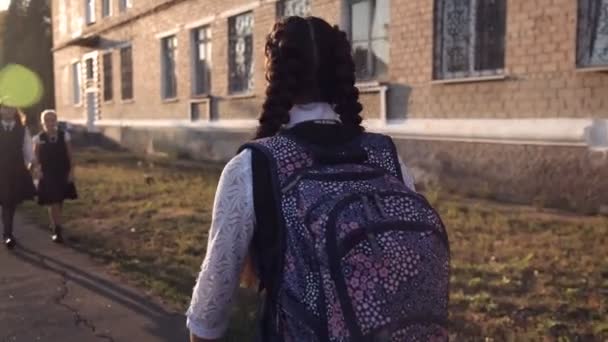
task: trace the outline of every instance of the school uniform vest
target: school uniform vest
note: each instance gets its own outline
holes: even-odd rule
[[[65,141],[65,133],[61,130],[59,130],[55,139],[51,139],[50,135],[44,132],[39,135],[38,156],[40,159],[39,161],[41,165],[43,174],[66,177],[70,169],[70,162]]]
[[[15,204],[27,199],[32,199],[35,192],[31,177],[25,166],[23,151],[23,144],[25,133],[25,128],[19,125],[15,125],[12,130],[7,130],[0,124],[0,203]]]
[[[68,181],[68,176],[71,168],[71,164],[66,144],[66,133],[60,129],[53,138],[48,133],[43,132],[38,135],[38,155],[42,170],[43,175],[38,186],[38,203],[41,205],[48,205],[61,203],[67,199],[75,199],[78,197],[74,183]]]

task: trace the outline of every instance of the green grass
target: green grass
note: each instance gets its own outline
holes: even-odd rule
[[[491,339],[495,341],[548,340],[567,341],[602,341],[608,338],[608,218],[599,216],[585,216],[459,197],[434,189],[427,192],[428,197],[439,210],[449,230],[452,252],[451,305],[451,336],[454,341]],[[186,307],[205,251],[212,204],[220,169],[219,165],[197,166],[188,165],[176,166],[166,161],[141,161],[129,153],[86,150],[77,152],[78,163],[77,180],[81,199],[66,206],[66,234],[71,244],[107,263],[110,269],[123,274],[142,288],[163,298],[181,311]],[[229,340],[241,341],[251,336],[255,299],[250,292],[242,291],[234,311]],[[41,210],[31,206],[30,211],[42,224],[43,216]]]

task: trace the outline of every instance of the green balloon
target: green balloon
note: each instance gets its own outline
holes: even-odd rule
[[[40,100],[43,94],[43,87],[41,79],[36,73],[21,65],[15,64],[11,64],[0,70],[0,104],[17,108],[26,108],[37,104]]]

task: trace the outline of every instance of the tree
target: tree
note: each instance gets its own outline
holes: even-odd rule
[[[0,11],[0,66],[4,65],[3,61],[4,55],[3,51],[4,47],[3,42],[6,24],[5,24],[8,13],[8,11]]]
[[[38,115],[44,108],[54,108],[54,87],[53,68],[52,41],[51,15],[50,0],[11,0],[6,16],[1,41],[2,46],[0,60],[3,65],[14,63],[23,65],[31,69],[41,77],[45,91],[42,100],[35,106],[25,109],[31,122],[36,122]]]

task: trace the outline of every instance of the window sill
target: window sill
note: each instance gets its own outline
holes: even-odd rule
[[[83,103],[74,103],[76,104],[72,104],[72,106],[77,108],[82,107],[83,107]]]
[[[244,93],[240,94],[231,94],[224,97],[226,99],[231,99],[229,100],[236,99],[244,99],[255,98],[256,96],[255,94],[251,93]]]
[[[361,89],[372,88],[376,88],[382,85],[381,84],[379,81],[357,81],[355,84],[356,87]]]
[[[205,94],[192,94],[190,98],[192,99],[190,100],[202,100],[209,99],[211,98],[211,94],[207,93],[203,93]]]
[[[175,97],[173,98],[166,98],[162,99],[162,103],[174,103],[179,101],[179,98]]]
[[[604,66],[588,67],[578,67],[576,68],[576,72],[581,73],[603,72],[608,72],[608,65]]]
[[[370,82],[365,82],[357,83],[354,85],[358,88],[360,93],[362,94],[377,93],[382,91],[388,89],[388,84],[383,82],[376,81],[372,81]]]
[[[501,75],[485,76],[469,77],[435,80],[431,81],[431,84],[435,85],[448,84],[474,83],[480,82],[503,81],[508,79],[507,75],[503,74]]]
[[[133,99],[123,99],[125,100],[121,100],[121,104],[131,104],[135,103],[135,100]]]
[[[114,104],[114,100],[105,100],[101,102],[103,103],[101,104],[106,105],[112,105]]]

